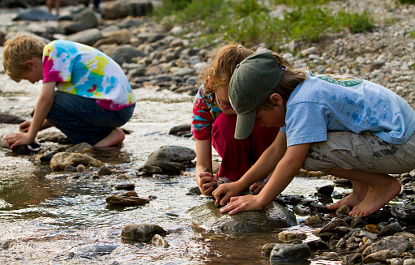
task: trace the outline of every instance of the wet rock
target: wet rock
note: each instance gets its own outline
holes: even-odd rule
[[[285,231],[278,233],[278,239],[284,242],[288,242],[296,240],[303,240],[307,237],[305,232],[295,231]]]
[[[311,215],[313,216],[310,216],[306,219],[304,221],[305,224],[312,227],[317,227],[321,226],[324,222],[323,218],[319,217],[321,216]]]
[[[360,253],[351,253],[353,254],[346,255],[344,260],[345,264],[360,264],[363,258],[362,254]]]
[[[150,243],[155,246],[158,247],[168,248],[170,246],[166,240],[160,235],[159,234],[155,234],[151,240],[151,242]]]
[[[387,263],[386,261],[394,256],[391,250],[387,249],[384,249],[368,255],[367,256],[363,258],[362,262],[365,263],[378,263],[376,262],[383,263]]]
[[[366,256],[371,254],[385,249],[389,249],[392,253],[394,258],[395,257],[399,257],[403,252],[405,252],[410,245],[409,242],[408,237],[404,236],[390,236],[383,238],[380,240],[367,247],[363,252],[363,256]]]
[[[391,211],[393,216],[397,218],[399,222],[405,225],[415,224],[415,203],[408,200],[409,201],[405,201],[402,203],[393,205]]]
[[[332,196],[331,195],[334,190],[334,186],[332,185],[328,185],[321,187],[317,189],[317,191],[320,195],[321,194],[328,196]]]
[[[214,201],[193,208],[187,211],[187,212],[197,224],[203,225],[208,230],[218,232],[220,231],[233,233],[260,232],[272,231],[276,228],[290,227],[297,224],[295,215],[291,212],[277,203],[273,202],[268,205],[267,208],[262,211],[252,211],[242,212],[232,215],[220,213],[219,208],[216,207]]]
[[[31,145],[23,145],[15,147],[12,149],[13,153],[14,153],[18,155],[32,155],[38,153],[38,150],[34,149],[33,149]]]
[[[69,165],[67,165],[64,170],[66,172],[76,172],[76,167]]]
[[[118,246],[118,245],[109,244],[98,243],[91,245],[87,245],[76,247],[72,250],[72,253],[76,256],[78,256],[84,258],[93,258],[97,256],[106,255],[107,255],[113,252]]]
[[[316,252],[314,251],[324,250],[329,248],[328,244],[324,241],[320,239],[315,240],[311,241],[310,241],[306,243],[309,247],[311,251]]]
[[[305,244],[275,244],[270,254],[270,260],[271,264],[278,264],[282,262],[294,262],[298,261],[305,260],[310,257],[311,253],[310,248]]]
[[[133,190],[135,189],[135,185],[132,183],[127,183],[123,184],[118,184],[114,186],[114,190]]]
[[[176,126],[170,129],[169,134],[172,135],[188,137],[190,134],[191,136],[191,125],[189,124],[185,124],[187,125],[182,125]]]
[[[145,163],[144,166],[139,169],[139,171],[151,172],[159,167],[163,173],[180,174],[180,172],[186,169],[186,164],[190,161],[194,159],[196,155],[193,149],[188,148],[179,146],[162,146],[156,151],[151,154]]]
[[[103,166],[99,168],[97,172],[98,177],[99,176],[103,176],[110,175],[114,172],[107,166]]]
[[[41,156],[39,159],[41,162],[50,162],[50,161],[54,155],[58,153],[58,151],[53,151],[51,152],[50,152],[46,154]]]
[[[403,230],[402,226],[399,223],[395,222],[390,224],[389,224],[384,227],[380,230],[378,235],[381,236],[390,236],[396,234],[394,233],[402,232]]]
[[[4,113],[0,113],[0,123],[13,124],[19,124],[25,121],[26,120],[22,118],[14,115]]]
[[[336,228],[342,226],[347,226],[347,223],[342,219],[339,218],[335,218],[327,224],[322,228],[320,229],[318,233],[331,232],[335,232]]]
[[[55,171],[64,170],[67,165],[75,166],[75,167],[79,165],[80,164],[87,166],[101,166],[102,162],[92,157],[85,154],[75,153],[63,152],[59,152],[53,156],[50,162],[50,167]]]
[[[135,206],[147,204],[150,200],[151,199],[146,199],[138,197],[138,194],[134,191],[131,191],[116,195],[111,195],[105,198],[108,205],[113,206]]]
[[[164,237],[167,233],[163,228],[155,224],[128,224],[123,227],[121,234],[122,239],[127,242],[150,242],[156,233]]]
[[[65,149],[66,152],[81,153],[91,153],[94,148],[93,146],[85,142],[83,142],[69,147]]]

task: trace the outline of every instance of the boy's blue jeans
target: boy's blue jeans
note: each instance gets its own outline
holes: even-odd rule
[[[117,111],[105,110],[99,107],[94,99],[86,98],[68,93],[65,92],[55,91],[54,101],[51,109],[46,119],[66,135],[71,140],[74,145],[82,142],[86,142],[93,145],[97,143],[109,135],[113,129],[123,125],[130,119],[134,111],[135,104]]]

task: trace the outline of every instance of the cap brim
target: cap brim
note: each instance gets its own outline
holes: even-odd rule
[[[256,110],[253,111],[242,115],[237,115],[237,118],[235,131],[234,135],[235,139],[244,139],[248,137],[251,133],[253,129],[255,121],[256,115]]]

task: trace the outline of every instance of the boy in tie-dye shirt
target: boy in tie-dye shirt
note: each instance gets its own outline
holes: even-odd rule
[[[35,138],[38,131],[54,125],[60,130],[74,143],[86,142],[97,147],[105,147],[114,145],[122,142],[125,136],[122,130],[118,128],[126,123],[132,116],[136,101],[127,78],[119,65],[109,57],[95,48],[71,41],[59,40],[46,44],[33,36],[19,35],[4,43],[3,62],[7,74],[16,82],[24,79],[34,83],[43,80],[43,87],[36,106],[32,122],[28,121],[24,122],[20,125],[20,132],[6,137],[7,141],[11,149],[20,145],[30,144]]]

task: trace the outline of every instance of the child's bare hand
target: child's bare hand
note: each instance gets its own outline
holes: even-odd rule
[[[217,184],[217,175],[213,175],[212,173],[208,172],[201,172],[199,175],[200,180],[199,185],[199,189],[203,195],[210,195],[212,191],[216,188]]]
[[[249,190],[255,194],[257,194],[262,190],[266,183],[262,181],[258,181],[260,182],[255,183],[250,186]]]
[[[240,194],[240,193],[244,190],[239,187],[239,183],[235,182],[231,183],[228,183],[222,184],[217,187],[212,194],[216,201],[215,202],[216,205],[224,206],[230,199],[232,197]]]
[[[31,121],[26,121],[22,122],[19,126],[19,131],[22,132],[28,132],[29,129],[31,125]]]
[[[235,214],[239,212],[245,211],[256,210],[262,210],[263,208],[264,207],[260,206],[256,200],[256,195],[246,195],[244,196],[231,197],[230,199],[230,203],[220,209],[220,212],[223,213],[229,212],[230,215]]]
[[[18,146],[31,144],[32,142],[32,138],[31,140],[28,134],[24,132],[20,132],[20,133],[13,134],[6,137],[6,140],[8,144],[10,149],[12,149]]]

